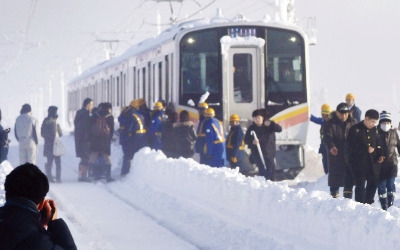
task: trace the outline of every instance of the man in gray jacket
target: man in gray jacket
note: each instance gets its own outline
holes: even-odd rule
[[[37,155],[38,149],[38,122],[36,118],[32,117],[31,112],[31,106],[28,104],[24,104],[20,112],[20,116],[17,117],[15,125],[15,130],[14,128],[16,138],[19,143],[19,154],[20,164],[23,164],[27,162],[34,164],[36,164]]]

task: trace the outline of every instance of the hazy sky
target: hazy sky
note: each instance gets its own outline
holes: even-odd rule
[[[105,49],[112,47],[114,54],[119,55],[131,45],[143,39],[155,36],[157,32],[156,19],[158,10],[162,17],[161,23],[168,24],[171,13],[169,4],[163,1],[139,0],[134,1],[116,0],[0,0],[0,84],[1,90],[0,107],[3,112],[3,123],[13,123],[14,119],[23,103],[27,102],[33,105],[33,113],[40,117],[44,115],[48,105],[53,104],[60,105],[60,93],[62,82],[66,83],[76,75],[80,67],[84,69],[105,59]],[[400,0],[296,0],[295,4],[298,23],[305,27],[307,22],[307,17],[316,17],[316,23],[318,43],[310,48],[311,56],[311,75],[313,99],[312,110],[317,113],[321,104],[327,102],[334,106],[344,99],[345,93],[352,92],[358,97],[356,101],[363,110],[372,107],[379,109],[384,108],[392,112],[399,112],[398,98],[393,88],[400,88],[400,81],[397,75],[398,40],[400,37],[394,28],[400,21]],[[184,0],[183,4],[174,2],[173,13],[179,20],[202,9],[196,17],[211,17],[215,15],[217,7],[221,7],[226,18],[233,18],[239,11],[252,20],[262,20],[270,5],[267,0],[200,0],[194,1]],[[104,42],[116,39],[120,42]]]

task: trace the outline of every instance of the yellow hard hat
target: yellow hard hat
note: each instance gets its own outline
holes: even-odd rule
[[[138,104],[137,100],[133,100],[130,102],[130,106],[134,108],[138,108]]]
[[[325,114],[329,115],[331,112],[332,111],[330,105],[328,104],[323,104],[321,107],[321,114]]]
[[[355,100],[355,95],[351,93],[348,93],[346,96],[346,100],[350,99],[351,100]]]
[[[215,110],[212,108],[207,108],[205,111],[204,116],[207,117],[214,117],[215,115]]]
[[[232,114],[230,117],[229,121],[231,122],[236,121],[240,121],[240,119],[239,115],[235,114]]]
[[[206,108],[208,108],[208,104],[205,102],[200,103],[198,104],[198,108],[208,109]]]
[[[154,110],[162,110],[164,107],[162,103],[163,102],[156,102],[153,107]]]

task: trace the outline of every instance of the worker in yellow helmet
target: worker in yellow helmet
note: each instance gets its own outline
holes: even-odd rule
[[[158,150],[162,148],[162,129],[164,122],[165,124],[164,109],[164,105],[160,102],[156,102],[153,107],[153,114],[151,123],[149,129],[149,137],[150,147],[153,149]]]
[[[357,122],[360,122],[361,120],[361,114],[362,112],[359,107],[355,105],[355,95],[351,93],[348,93],[345,98],[346,102],[347,105],[353,118],[355,118]]]
[[[206,102],[202,102],[198,104],[199,123],[198,124],[196,134],[197,132],[197,138],[195,142],[195,152],[200,154],[200,162],[201,164],[205,164],[206,163],[206,159],[202,157],[206,156],[201,152],[205,151],[203,150],[205,142],[205,133],[203,129],[203,125],[205,118],[204,114],[206,109],[209,107],[207,103]]]
[[[324,127],[323,126],[331,117],[332,110],[330,106],[331,105],[324,103],[321,107],[321,116],[323,117],[317,117],[313,115],[311,115],[310,120],[311,121],[319,125],[321,125],[320,130],[320,138],[321,140],[318,153],[322,154],[322,160],[324,172],[326,174],[328,174],[328,170],[327,155],[327,151],[323,143],[323,131]]]
[[[245,154],[244,149],[245,144],[244,141],[244,134],[242,128],[240,124],[240,117],[236,114],[231,114],[229,121],[230,125],[230,129],[229,133],[227,137],[226,146],[226,156],[231,168],[239,167],[240,170],[244,169],[244,158]]]

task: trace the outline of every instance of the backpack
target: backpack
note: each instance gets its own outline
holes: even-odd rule
[[[93,125],[91,133],[92,132],[93,137],[108,138],[110,134],[110,128],[108,124],[106,118],[111,115],[108,115],[104,117],[98,117]]]

